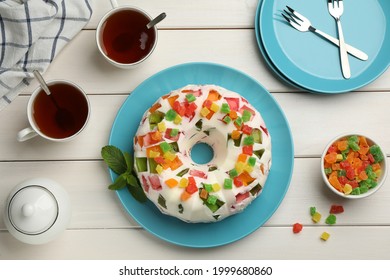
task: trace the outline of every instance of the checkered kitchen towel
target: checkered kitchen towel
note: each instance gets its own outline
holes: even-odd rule
[[[35,68],[43,73],[59,52],[85,25],[89,20],[92,14],[92,0],[0,0],[0,111],[13,100],[30,82],[33,77],[32,72]]]

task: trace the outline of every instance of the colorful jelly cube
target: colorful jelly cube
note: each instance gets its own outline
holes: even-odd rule
[[[166,126],[165,122],[159,122],[157,125],[159,133],[160,132],[164,132],[166,130]]]
[[[229,116],[225,116],[223,119],[223,121],[227,124],[229,124],[232,120]]]
[[[329,239],[330,235],[329,233],[325,232],[323,232],[320,237],[322,240],[327,241]]]
[[[312,215],[312,220],[314,223],[318,223],[321,219],[322,215],[320,213],[316,212]]]
[[[188,186],[188,179],[186,178],[181,178],[179,182],[179,187],[184,188]]]
[[[208,108],[204,107],[203,107],[200,112],[201,116],[206,117],[210,112],[210,110]]]
[[[213,189],[211,184],[203,184],[204,188],[207,192],[213,192]]]
[[[299,223],[295,223],[293,226],[293,233],[297,234],[298,233],[302,231],[303,227],[303,225]]]
[[[317,211],[316,212],[316,207],[310,207],[310,215],[313,216]]]
[[[227,114],[230,113],[230,108],[228,104],[227,103],[223,103],[221,106],[221,113]]]
[[[217,197],[213,195],[209,195],[207,199],[207,203],[212,204],[210,205],[215,205],[217,201]]]
[[[163,154],[164,154],[172,149],[172,147],[166,142],[161,142],[163,143],[159,143],[161,144],[159,145]]]
[[[218,192],[221,188],[220,184],[217,183],[213,183],[215,184],[212,184],[212,189],[214,192]]]
[[[232,189],[233,183],[232,179],[229,178],[225,178],[224,183],[224,189]]]
[[[253,167],[254,165],[255,167],[256,162],[256,158],[252,157],[251,156],[248,160],[248,165]]]
[[[326,218],[325,222],[326,224],[333,225],[336,223],[336,216],[332,214],[331,214]]]
[[[195,101],[196,99],[196,97],[192,94],[187,94],[186,96],[186,100],[190,103]]]
[[[212,103],[210,107],[210,110],[216,113],[217,112],[219,111],[219,107],[216,103]]]
[[[244,138],[243,143],[243,144],[247,146],[255,144],[254,143],[254,137],[252,136],[248,136]]]
[[[176,115],[175,119],[173,120],[174,124],[175,124],[179,125],[182,121],[182,117],[180,115]]]
[[[236,169],[233,169],[229,171],[229,176],[232,178],[236,177],[237,175],[238,177],[238,173]]]
[[[168,110],[165,116],[165,119],[168,121],[173,121],[177,115],[177,112],[172,109],[171,109],[169,110]]]
[[[250,111],[246,110],[244,110],[242,116],[243,123],[244,122],[246,122],[250,121],[251,117],[252,117],[252,113]]]

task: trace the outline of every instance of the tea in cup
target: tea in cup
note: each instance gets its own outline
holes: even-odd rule
[[[154,26],[148,29],[146,26],[152,19],[146,12],[138,8],[126,6],[116,7],[110,11],[102,18],[97,27],[96,36],[97,45],[100,52],[111,64],[121,68],[132,68],[145,60],[151,55],[157,44],[157,28]]]
[[[88,121],[90,113],[90,105],[86,93],[78,86],[71,82],[63,80],[56,80],[47,83],[49,89],[51,94],[49,95],[40,87],[34,91],[27,105],[27,113],[30,126],[18,132],[17,136],[17,140],[21,142],[32,138],[38,135],[46,139],[54,141],[66,141],[72,139],[84,129]]]

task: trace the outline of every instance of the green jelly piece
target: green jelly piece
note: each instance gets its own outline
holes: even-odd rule
[[[187,169],[183,169],[183,170],[176,174],[176,176],[181,177],[188,173],[189,172],[189,168],[185,168]]]
[[[225,178],[224,183],[224,189],[232,189],[233,183],[232,179],[229,178]]]
[[[135,160],[136,165],[138,172],[143,172],[147,171],[147,158],[145,157],[136,157]]]
[[[214,213],[221,207],[226,203],[220,200],[218,198],[215,204],[211,204],[209,203],[205,200],[203,200],[206,206]]]
[[[378,145],[374,145],[369,148],[370,153],[373,155],[373,156],[375,160],[375,163],[378,163],[384,160],[384,156],[381,150]]]
[[[332,168],[325,168],[324,171],[326,175],[328,175],[332,173]]]
[[[215,205],[218,199],[217,197],[213,195],[209,195],[207,199],[207,203],[209,203],[211,205]]]
[[[175,128],[171,130],[170,135],[172,137],[174,137],[178,135],[179,131],[180,130]]]
[[[172,149],[171,145],[166,142],[161,142],[163,143],[159,143],[161,144],[159,145],[163,153],[165,153],[171,150]]]
[[[255,166],[256,162],[256,158],[252,157],[249,157],[248,161],[248,165],[252,167]]]
[[[213,189],[211,184],[203,184],[205,190],[210,193],[211,192],[213,192]]]
[[[179,210],[178,211],[181,215],[184,211],[184,209],[181,203],[180,205],[179,203],[178,208]]]
[[[360,187],[356,187],[358,188],[354,188],[350,194],[353,195],[360,195]]]
[[[349,147],[354,151],[358,151],[360,150],[360,146],[355,142],[348,142]]]
[[[260,160],[265,151],[265,149],[262,149],[258,150],[252,152],[255,154]]]
[[[166,199],[160,194],[158,198],[158,204],[162,207],[166,209],[167,209],[166,203]]]
[[[345,176],[346,176],[346,171],[343,169],[337,171],[337,175],[338,177]]]
[[[203,129],[202,128],[203,123],[202,119],[199,119],[195,124],[195,126],[199,131]]]
[[[317,211],[316,212],[316,207],[310,207],[310,215],[313,216]]]
[[[229,116],[225,116],[223,119],[223,121],[227,124],[229,124],[232,120]]]
[[[221,110],[220,108],[221,113],[225,113],[226,114],[230,113],[230,107],[228,103],[223,103],[221,106]]]
[[[219,168],[216,166],[210,166],[208,170],[210,172],[217,170]]]
[[[359,139],[357,135],[353,135],[349,137],[348,137],[347,141],[349,142],[347,143],[352,143],[353,142],[358,143]]]
[[[177,114],[177,112],[172,109],[168,110],[165,116],[165,119],[168,121],[172,121],[176,118]]]
[[[156,162],[154,159],[150,159],[148,160],[149,164],[149,172],[152,173],[158,173],[156,169],[158,164]]]
[[[252,131],[251,135],[254,139],[254,142],[257,143],[261,144],[262,142],[262,133],[260,129],[256,128],[255,127]]]
[[[359,187],[360,189],[360,194],[364,194],[365,193],[369,190],[369,186],[361,186]]]
[[[244,138],[243,143],[245,146],[253,145],[254,143],[254,137],[252,136],[248,136]]]
[[[149,119],[150,128],[152,129],[159,123],[164,119],[165,114],[159,111],[156,111],[152,113],[149,115],[148,121]]]
[[[244,110],[242,116],[242,118],[243,122],[247,122],[250,121],[252,114],[250,111],[246,110]]]
[[[237,170],[233,168],[233,169],[229,171],[229,176],[232,178],[236,177],[237,175],[238,177],[238,171]]]
[[[251,195],[254,196],[258,194],[262,189],[262,186],[259,184],[257,184],[257,185],[253,187],[250,191]]]
[[[187,94],[186,97],[187,101],[190,103],[195,101],[196,99],[196,97],[192,94]]]
[[[331,214],[326,218],[325,223],[329,225],[334,225],[336,222],[336,216],[333,214]]]
[[[177,143],[178,142],[173,142],[169,143],[169,144],[173,150],[175,152],[179,152],[179,147]]]
[[[235,121],[235,124],[239,127],[241,127],[243,123],[243,121],[241,117],[237,117]]]

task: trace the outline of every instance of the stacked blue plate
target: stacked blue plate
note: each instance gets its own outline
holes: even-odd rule
[[[351,70],[351,79],[344,79],[341,70],[339,52],[338,47],[312,32],[301,32],[292,27],[282,16],[283,10],[288,6],[303,15],[311,21],[312,26],[336,38],[338,37],[335,19],[329,14],[326,0],[260,0],[257,8],[255,20],[255,29],[258,46],[268,65],[278,77],[287,83],[301,89],[312,92],[330,94],[348,92],[365,86],[379,77],[390,65],[390,0],[344,0],[344,12],[341,18],[341,22],[346,43],[368,54],[368,60],[364,61],[350,55],[348,56]]]

